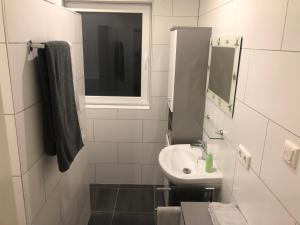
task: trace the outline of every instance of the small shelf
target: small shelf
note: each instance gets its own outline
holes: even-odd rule
[[[203,126],[205,134],[211,139],[224,139],[223,132],[223,130],[218,129],[214,123],[211,116],[210,115],[206,115],[204,119],[204,126]]]

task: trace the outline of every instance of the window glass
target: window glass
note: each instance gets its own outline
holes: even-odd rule
[[[128,13],[86,12],[79,12],[82,16],[83,49],[84,53],[85,81],[86,96],[116,96],[137,97],[141,97],[141,77],[142,31],[142,13]]]

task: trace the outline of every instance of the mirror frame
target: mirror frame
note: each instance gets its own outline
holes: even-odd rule
[[[232,117],[233,117],[234,109],[235,98],[237,85],[238,76],[240,59],[242,43],[242,37],[240,36],[225,36],[223,37],[211,38],[210,42],[210,46],[208,64],[207,76],[206,93],[208,98],[212,101],[223,111],[228,115]],[[211,59],[212,49],[213,47],[217,47],[234,48],[235,50],[233,66],[232,76],[232,84],[231,86],[229,102],[228,102],[224,100],[219,96],[211,90],[209,88],[210,69],[211,63]]]

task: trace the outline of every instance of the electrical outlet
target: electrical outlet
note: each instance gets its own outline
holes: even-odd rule
[[[238,157],[240,161],[241,161],[245,168],[249,170],[251,165],[251,156],[250,154],[243,145],[240,144],[239,146],[238,153]]]

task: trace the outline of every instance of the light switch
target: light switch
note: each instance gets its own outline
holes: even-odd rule
[[[251,163],[251,156],[250,154],[243,145],[240,144],[239,146],[238,153],[238,157],[242,163],[244,167],[248,170],[250,169]]]
[[[300,149],[297,145],[292,142],[286,139],[283,152],[283,158],[285,162],[293,168],[295,169],[297,165],[299,151]]]

